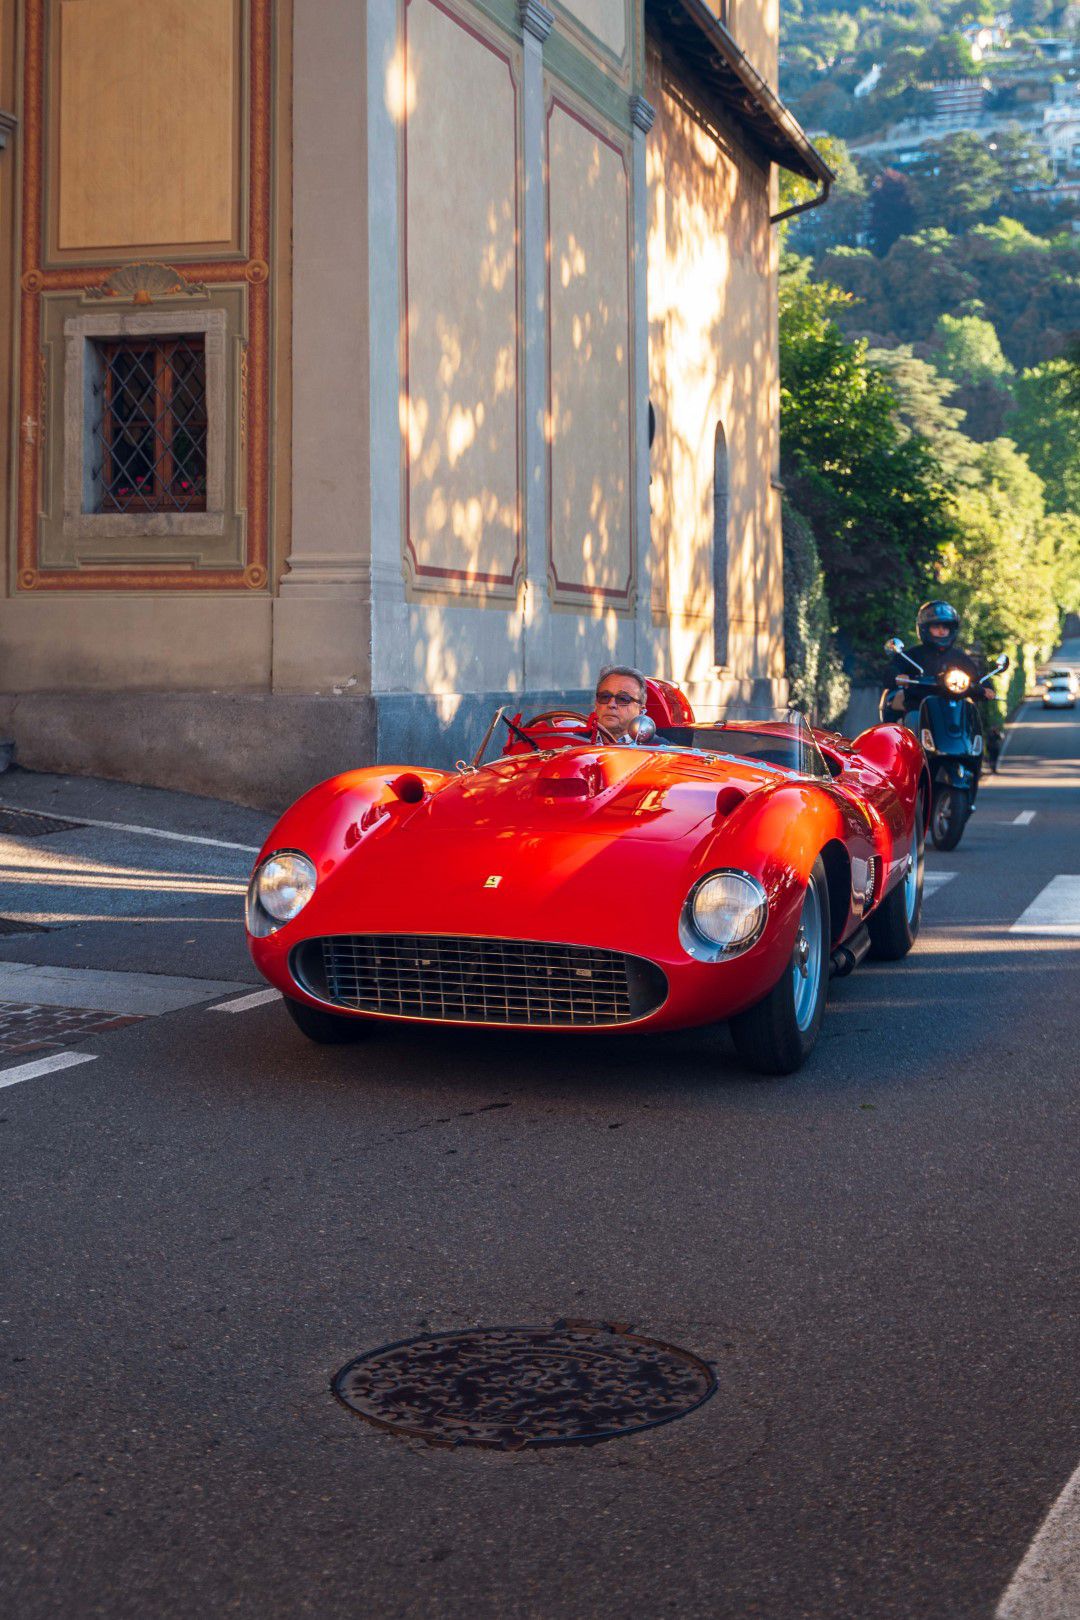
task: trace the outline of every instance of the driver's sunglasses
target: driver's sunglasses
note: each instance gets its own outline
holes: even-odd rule
[[[641,705],[642,700],[639,696],[625,692],[614,692],[605,690],[597,692],[595,700],[598,707],[613,702],[620,707],[636,704]]]

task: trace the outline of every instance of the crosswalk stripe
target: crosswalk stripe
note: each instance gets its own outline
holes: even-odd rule
[[[995,1611],[996,1620],[1069,1620],[1080,1612],[1080,1563],[1076,1557],[1080,1531],[1080,1469],[1076,1470],[1058,1498],[1034,1539]]]
[[[1025,826],[1030,825],[1035,818],[1036,814],[1035,810],[1026,810],[1021,812],[1016,816],[1011,824],[1015,826]]]
[[[957,873],[953,871],[927,871],[924,876],[924,896],[933,894],[955,877]]]
[[[97,1054],[64,1051],[5,1070],[0,1071],[0,1088],[4,1088],[53,1072],[96,1060]]]
[[[280,998],[280,992],[275,989],[265,989],[244,996],[234,1000],[216,1004],[208,1010],[229,1013],[239,1013]]]
[[[1058,874],[1045,886],[1010,929],[1010,933],[1069,937],[1080,937],[1080,875]]]

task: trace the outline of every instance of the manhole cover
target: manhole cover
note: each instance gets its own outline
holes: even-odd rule
[[[712,1395],[717,1385],[711,1366],[685,1350],[636,1335],[614,1324],[564,1321],[549,1327],[491,1328],[426,1336],[386,1346],[357,1358],[336,1374],[332,1390],[347,1407],[374,1425],[443,1446],[471,1445],[508,1450],[560,1444],[591,1444],[640,1431],[687,1415]]]
[[[82,828],[83,823],[52,817],[43,813],[6,808],[0,810],[0,835],[6,835],[32,838]]]

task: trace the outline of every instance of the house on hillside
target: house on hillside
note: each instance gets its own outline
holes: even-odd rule
[[[685,682],[696,699],[738,713],[770,713],[784,702],[776,316],[776,181],[783,166],[827,190],[829,171],[777,97],[778,0],[386,0],[0,0],[0,101],[15,117],[0,163],[0,241],[15,247],[0,289],[0,419],[13,425],[0,457],[8,565],[0,607],[0,723],[28,766],[125,777],[275,805],[330,771],[376,758],[451,760],[470,751],[496,702],[586,705],[600,664],[625,659]]]

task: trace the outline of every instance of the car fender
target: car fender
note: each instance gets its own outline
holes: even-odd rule
[[[778,976],[794,947],[802,902],[815,860],[828,848],[839,847],[846,867],[845,905],[837,908],[835,866],[830,874],[830,898],[833,902],[832,932],[835,940],[843,939],[861,915],[853,920],[851,869],[853,856],[866,866],[874,853],[873,828],[864,809],[830,784],[785,781],[774,788],[749,795],[721,828],[717,828],[698,852],[698,875],[724,866],[745,871],[762,883],[769,903],[769,919],[765,934]]]
[[[362,768],[337,775],[312,787],[283,814],[266,839],[255,863],[256,867],[277,849],[296,849],[316,860],[320,877],[325,877],[362,842],[407,820],[440,788],[457,779],[455,773],[405,765]]]

